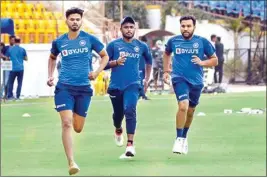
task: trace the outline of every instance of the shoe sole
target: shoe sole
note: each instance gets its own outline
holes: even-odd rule
[[[72,168],[69,170],[69,175],[73,175],[79,172],[81,170],[78,168],[74,168],[76,167]]]
[[[125,155],[128,157],[134,157],[134,154],[130,152],[126,152]]]

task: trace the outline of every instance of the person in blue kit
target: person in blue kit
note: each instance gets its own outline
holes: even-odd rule
[[[68,33],[62,35],[52,42],[51,52],[48,63],[48,76],[47,85],[51,87],[54,85],[54,79],[53,75],[56,65],[56,59],[59,54],[61,54],[61,69],[58,82],[55,89],[55,95],[54,97],[56,108],[60,115],[62,126],[62,140],[69,166],[69,174],[72,175],[77,173],[80,169],[74,160],[72,140],[72,126],[75,132],[80,133],[83,129],[92,94],[92,91],[90,81],[96,79],[98,75],[105,67],[108,61],[108,56],[103,44],[98,39],[92,35],[80,30],[82,24],[83,10],[78,8],[70,8],[65,12],[66,19],[66,23],[69,29]],[[102,58],[99,68],[95,71],[91,71],[92,54],[92,50],[96,51]]]
[[[176,115],[176,137],[175,142],[173,148],[173,153],[184,154],[188,154],[188,148],[187,133],[192,122],[195,109],[199,102],[199,99],[202,91],[203,85],[203,67],[209,67],[216,66],[218,62],[213,45],[206,39],[200,36],[194,35],[194,31],[196,27],[196,20],[194,16],[184,16],[180,18],[180,28],[181,34],[173,37],[169,39],[166,45],[164,56],[164,72],[163,76],[164,82],[168,84],[170,83],[169,75],[171,72],[171,80],[176,96],[178,103],[178,111]],[[173,52],[172,69],[170,69],[171,55]],[[204,54],[208,57],[205,61]]]
[[[140,76],[141,88],[139,96],[139,98],[141,98],[145,100],[150,100],[146,95],[147,87],[146,89],[144,85],[145,73],[145,65],[146,63],[144,58],[143,55],[140,59],[139,64],[139,72]],[[147,41],[146,37],[143,37],[140,39],[141,41],[146,43]]]
[[[13,88],[15,79],[17,78],[17,84],[18,82],[16,93],[16,99],[19,100],[20,98],[22,86],[24,71],[24,60],[26,61],[28,60],[26,50],[18,45],[20,45],[20,38],[16,37],[15,40],[15,45],[9,48],[6,55],[12,62],[12,69],[9,74],[8,85],[8,93],[7,98],[8,100],[13,99],[14,99],[13,92]]]
[[[135,30],[135,20],[131,17],[125,17],[121,22],[121,27],[120,29],[123,37],[115,40],[111,42],[107,45],[107,50],[109,57],[109,62],[106,69],[111,68],[111,76],[108,91],[111,101],[113,108],[113,122],[115,129],[114,138],[115,136],[115,143],[119,146],[123,146],[123,135],[122,122],[125,115],[126,121],[127,143],[125,152],[120,158],[130,158],[136,155],[134,144],[134,137],[136,126],[136,108],[140,90],[141,88],[139,70],[139,62],[142,57],[144,57],[146,64],[146,74],[144,82],[144,86],[147,87],[148,81],[150,77],[151,71],[152,57],[147,45],[144,43],[134,38]]]

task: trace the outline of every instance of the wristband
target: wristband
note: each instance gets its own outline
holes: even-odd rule
[[[118,66],[118,63],[116,59],[116,66]]]
[[[162,73],[166,73],[170,74],[172,72],[170,71],[165,71]]]

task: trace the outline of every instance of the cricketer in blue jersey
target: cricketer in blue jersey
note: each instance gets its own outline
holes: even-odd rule
[[[144,85],[145,73],[146,69],[145,71],[145,68],[146,61],[143,55],[140,59],[139,64],[139,71],[141,86],[140,92],[139,94],[139,98],[141,98],[145,100],[150,100],[146,95],[146,91],[148,86],[146,86],[146,89]],[[144,37],[143,36],[140,40],[146,43],[147,41],[148,40]],[[149,47],[148,49],[150,50]]]
[[[169,83],[169,73],[171,73],[171,79],[178,103],[178,111],[176,115],[176,127],[177,135],[172,152],[180,154],[188,154],[188,148],[187,133],[193,119],[193,115],[196,107],[198,105],[203,86],[203,67],[210,67],[218,65],[218,60],[215,54],[215,50],[212,44],[206,39],[200,36],[194,35],[196,20],[194,16],[184,16],[180,18],[180,30],[182,35],[175,36],[168,40],[165,50],[164,59],[164,73],[163,78],[166,83]],[[173,52],[172,65],[172,69],[170,69],[171,55]],[[204,55],[205,55],[209,58],[205,60]]]
[[[109,57],[109,62],[106,68],[111,68],[111,75],[110,82],[108,90],[113,108],[113,123],[115,127],[115,143],[119,146],[123,146],[122,122],[124,115],[126,119],[127,144],[125,153],[120,158],[132,158],[135,154],[135,148],[133,143],[136,126],[136,107],[139,96],[141,85],[140,77],[139,72],[139,62],[142,57],[144,57],[146,64],[146,74],[144,82],[145,88],[147,86],[151,71],[152,57],[146,44],[134,38],[135,28],[135,20],[131,17],[126,17],[122,20],[120,29],[123,37],[113,41],[107,45],[107,50]]]
[[[48,64],[48,77],[47,86],[54,86],[53,79],[54,81],[53,74],[55,69],[57,56],[61,53],[61,69],[55,91],[55,101],[56,109],[60,115],[62,123],[62,139],[69,166],[69,174],[71,175],[76,174],[80,170],[78,166],[74,161],[72,139],[71,132],[73,127],[78,134],[82,131],[92,95],[90,80],[94,80],[107,64],[108,60],[108,56],[103,44],[94,36],[80,30],[82,23],[83,10],[78,8],[71,8],[66,11],[66,23],[69,29],[69,32],[62,35],[52,42],[52,46]],[[99,68],[95,71],[91,71],[92,55],[92,50],[96,51],[102,58]]]

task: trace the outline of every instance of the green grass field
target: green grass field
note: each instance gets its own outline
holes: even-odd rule
[[[223,109],[233,109],[237,111],[244,107],[259,108],[266,108],[266,96],[265,92],[207,95],[202,95],[200,104],[196,112],[204,112],[207,116],[196,116],[189,133],[189,154],[185,156],[171,153],[176,132],[175,128],[176,100],[174,95],[151,96],[152,101],[140,101],[138,105],[138,118],[137,133],[135,142],[137,154],[133,160],[120,160],[119,156],[125,151],[125,147],[116,147],[113,138],[113,129],[111,116],[112,108],[108,97],[93,97],[84,129],[81,134],[74,134],[75,159],[81,169],[79,176],[266,176],[266,112],[262,115],[233,114],[227,115],[223,113]],[[52,97],[34,100],[27,100],[20,102],[10,102],[1,105],[1,176],[68,176],[68,169],[61,139],[61,123],[58,115],[53,108],[54,106]],[[21,116],[25,113],[29,113],[32,117],[26,118]]]

